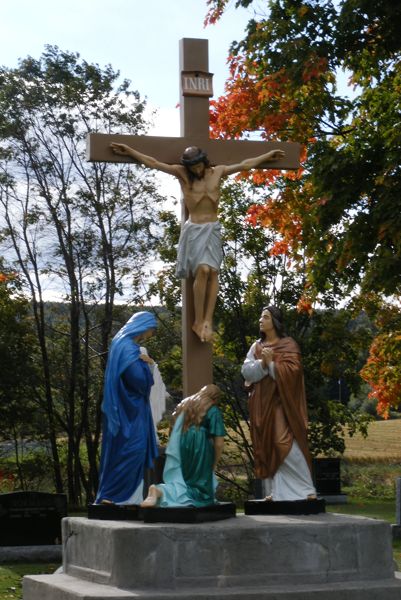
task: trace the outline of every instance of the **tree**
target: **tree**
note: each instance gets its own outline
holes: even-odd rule
[[[289,257],[294,267],[304,272],[304,288],[297,301],[299,311],[311,312],[316,301],[325,306],[335,307],[339,301],[360,294],[359,308],[368,309],[372,293],[384,308],[390,296],[396,311],[401,295],[399,272],[401,267],[401,172],[399,166],[401,139],[399,126],[401,61],[401,7],[390,0],[348,0],[319,2],[315,0],[271,0],[265,4],[265,14],[261,14],[261,5],[250,0],[236,0],[235,6],[255,7],[255,16],[249,21],[244,39],[231,45],[229,60],[231,73],[226,85],[226,93],[214,103],[212,111],[212,131],[217,137],[232,136],[239,137],[255,131],[268,140],[297,140],[306,148],[301,171],[278,181],[274,172],[264,176],[258,174],[255,183],[265,185],[265,198],[249,210],[249,222],[269,227],[280,235],[276,249]],[[378,410],[386,416],[391,407],[397,408],[401,378],[395,365],[398,349],[397,332],[379,332],[372,344],[368,363],[361,373],[373,388],[372,395],[379,401]],[[212,24],[221,17],[228,4],[227,0],[208,0],[209,12],[205,21]],[[338,76],[346,72],[352,91],[346,94],[338,87]]]
[[[344,0],[340,2],[308,0],[270,0],[266,5],[266,13],[249,20],[245,39],[232,44],[229,60],[231,74],[226,86],[226,93],[215,103],[212,114],[212,130],[216,136],[242,136],[251,131],[258,131],[265,139],[298,140],[304,145],[308,153],[302,171],[280,186],[280,194],[273,198],[267,190],[268,200],[258,208],[256,216],[280,233],[294,261],[303,262],[306,269],[305,304],[330,291],[338,297],[360,285],[362,293],[372,290],[385,294],[400,295],[401,239],[401,176],[399,166],[401,139],[399,127],[400,98],[398,93],[401,73],[400,50],[401,7],[390,0]],[[212,23],[221,16],[228,4],[226,0],[208,0],[209,10],[207,22]],[[354,88],[353,94],[342,95],[337,85],[337,75],[345,69]],[[252,6],[251,0],[236,0],[236,6]],[[296,224],[297,228],[289,232],[288,223]],[[262,9],[259,2],[255,11]]]
[[[400,308],[389,304],[385,305],[381,303],[379,309],[376,313],[375,323],[379,332],[373,340],[369,350],[369,355],[366,363],[361,371],[361,376],[370,385],[369,397],[377,400],[377,413],[384,418],[389,418],[391,408],[399,409],[401,402],[401,313]]]
[[[87,164],[85,156],[85,139],[88,132],[118,133],[122,130],[137,133],[145,130],[144,103],[126,80],[119,83],[119,74],[109,66],[103,69],[80,59],[78,55],[49,46],[38,60],[28,57],[15,69],[1,68],[0,73],[0,169],[1,242],[9,259],[20,271],[26,294],[31,299],[41,366],[41,406],[45,412],[52,455],[56,491],[63,491],[64,483],[60,463],[58,439],[61,434],[67,438],[67,485],[70,503],[82,503],[82,486],[88,499],[92,498],[97,486],[97,459],[101,420],[102,380],[110,339],[118,321],[118,298],[141,305],[145,296],[148,273],[145,269],[155,256],[155,243],[161,234],[156,203],[159,199],[153,177],[134,166]],[[46,292],[49,288],[66,302],[62,306],[46,303]],[[85,445],[85,460],[80,449]]]
[[[21,293],[21,283],[17,274],[2,267],[3,262],[0,258],[0,362],[1,366],[0,379],[0,440],[10,442],[12,450],[11,458],[16,468],[11,467],[10,459],[5,455],[1,471],[8,474],[6,480],[9,488],[10,484],[26,489],[26,462],[24,458],[27,443],[34,438],[40,444],[45,439],[43,427],[41,422],[43,415],[38,407],[38,391],[39,375],[35,358],[37,347],[29,303]]]

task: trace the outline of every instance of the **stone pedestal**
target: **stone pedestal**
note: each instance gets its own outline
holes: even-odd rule
[[[378,520],[330,514],[306,516],[242,516],[212,523],[186,524],[99,521],[82,518],[68,518],[63,521],[63,574],[32,576],[24,578],[24,600],[98,600],[109,598],[116,600],[168,600],[185,599],[208,600],[220,598],[227,600],[321,600],[399,600],[401,596],[401,582],[394,577],[390,525]]]

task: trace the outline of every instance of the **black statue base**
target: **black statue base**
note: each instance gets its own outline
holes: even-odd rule
[[[92,504],[88,506],[88,519],[108,520],[129,521],[136,521],[141,518],[139,505],[129,505],[129,506],[110,504]]]
[[[326,504],[324,499],[320,498],[316,498],[318,499],[290,501],[277,501],[253,500],[245,501],[244,506],[245,515],[306,515],[322,513],[326,512],[325,508]]]
[[[200,523],[221,520],[236,517],[236,504],[227,502],[198,508],[194,507],[170,507],[166,508],[158,507],[145,508],[141,509],[142,517],[145,523],[154,523],[158,522],[173,523]]]

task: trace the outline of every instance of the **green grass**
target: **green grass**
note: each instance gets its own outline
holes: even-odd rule
[[[22,578],[24,575],[45,574],[53,573],[60,565],[51,564],[25,563],[20,563],[18,564],[6,564],[0,565],[0,600],[18,600],[22,599]]]
[[[329,512],[359,516],[368,517],[385,520],[391,523],[395,523],[395,501],[387,500],[379,502],[377,500],[362,498],[357,498],[353,497],[348,499],[348,504],[332,505],[328,505],[325,509]]]

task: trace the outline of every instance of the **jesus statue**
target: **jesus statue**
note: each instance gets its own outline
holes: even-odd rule
[[[284,151],[276,150],[230,165],[210,165],[207,155],[200,148],[193,146],[186,149],[181,158],[181,164],[167,164],[159,161],[155,158],[144,154],[125,144],[111,142],[110,146],[115,154],[131,158],[147,167],[158,170],[176,177],[180,184],[185,205],[188,211],[189,217],[182,227],[178,248],[176,275],[182,279],[193,275],[194,310],[195,318],[192,329],[202,342],[211,342],[213,338],[213,316],[218,293],[218,274],[222,259],[222,248],[220,226],[218,219],[218,207],[222,180],[232,174],[253,169],[265,162],[272,162],[284,158]]]

